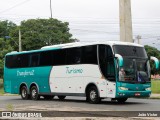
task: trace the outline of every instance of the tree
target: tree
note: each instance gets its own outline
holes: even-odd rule
[[[4,38],[5,40],[5,36],[8,36],[11,30],[15,28],[16,26],[17,25],[12,22],[7,20],[5,21],[0,21],[0,38]]]
[[[51,19],[32,19],[24,21],[21,22],[20,26],[17,26],[17,25],[10,21],[0,21],[0,64],[0,77],[2,77],[3,73],[4,60],[4,56],[9,52],[14,51],[18,51],[19,29],[20,31],[21,29],[22,37],[22,48],[24,51],[28,50],[39,49],[44,46],[49,45],[59,44],[63,43],[67,43],[71,42],[76,41],[76,39],[72,39],[72,34],[69,33],[69,23],[60,21],[59,20],[50,18]]]
[[[17,27],[16,24],[12,23],[14,22],[9,21],[5,20],[7,21],[0,21],[0,77],[2,77],[3,73],[4,60],[4,56],[9,52],[14,50],[15,49],[11,46],[10,42],[9,38],[10,39],[9,35],[10,31],[11,31]]]
[[[62,22],[56,19],[49,18],[51,19],[31,19],[26,21],[22,21],[20,26],[16,29],[12,31],[11,32],[10,34],[11,38],[17,42],[18,42],[18,32],[20,28],[22,35],[22,49],[25,50],[29,50],[38,49],[42,47],[42,46],[58,44],[72,42],[75,40],[71,39],[72,35],[72,34],[69,33],[69,29],[68,27],[69,23],[67,22]],[[19,47],[15,46],[15,49],[18,50],[18,48]]]

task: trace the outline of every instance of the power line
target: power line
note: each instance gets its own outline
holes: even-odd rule
[[[93,30],[81,29],[77,29],[73,28],[73,29],[71,27],[71,30],[74,30],[85,32],[94,32],[98,33],[96,32],[101,33],[106,33],[114,35],[112,34],[117,35],[118,35],[118,32],[111,32],[101,31]]]
[[[26,3],[27,2],[31,0],[25,0],[25,1],[18,3],[11,7],[4,10],[0,11],[0,13],[3,13],[8,11],[14,9],[14,8]]]

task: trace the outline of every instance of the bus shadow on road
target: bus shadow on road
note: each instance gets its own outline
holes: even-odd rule
[[[98,104],[101,105],[131,105],[144,104],[148,104],[145,102],[135,100],[137,101],[131,101],[129,100],[124,103],[119,103],[116,101],[112,101],[109,99],[105,99],[103,100]],[[77,97],[77,99],[73,98],[67,98],[63,100],[59,100],[56,96],[56,98],[49,100],[43,99],[45,98],[41,98],[37,101],[42,102],[40,101],[46,102],[44,101],[49,102],[67,102],[72,103],[70,102],[77,103],[82,103],[89,104],[85,99],[85,98],[78,99]],[[20,98],[14,98],[16,99],[11,99],[14,100],[23,100]],[[28,100],[24,100],[27,101],[33,101],[30,99]],[[90,104],[93,105],[95,104]]]
[[[119,103],[116,101],[110,101],[107,99],[106,101],[106,99],[102,101],[98,104],[103,105],[129,105],[142,104],[148,104],[143,102],[139,102],[137,101],[135,102],[131,101],[133,102],[127,101],[124,103]],[[47,101],[60,102],[67,102],[80,103],[85,103],[89,104],[87,101],[83,99],[84,100],[72,99],[66,99],[62,100],[56,99],[49,100],[41,99],[43,101]],[[92,105],[94,105],[93,103]]]
[[[115,101],[101,101],[100,105],[101,104],[106,105],[130,105],[141,104],[145,104],[147,103],[139,102],[131,102],[127,101],[129,102],[126,101],[125,103],[119,103]]]

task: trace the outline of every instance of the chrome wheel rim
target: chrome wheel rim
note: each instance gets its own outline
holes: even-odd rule
[[[37,93],[36,89],[33,89],[32,92],[32,97],[35,98],[37,94]]]
[[[95,91],[93,89],[90,93],[90,97],[93,102],[96,98],[96,94],[97,95]]]
[[[24,89],[22,89],[22,97],[25,98],[27,94],[27,91]]]

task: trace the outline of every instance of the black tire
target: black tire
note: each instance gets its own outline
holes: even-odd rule
[[[46,95],[44,96],[43,96],[45,100],[51,100],[55,97],[51,95]]]
[[[38,95],[38,90],[36,86],[32,86],[31,91],[30,89],[31,99],[34,100],[39,100],[40,98],[39,93]]]
[[[86,98],[87,102],[91,103],[92,104],[98,104],[101,100],[99,96],[97,88],[94,86],[90,86],[92,87],[89,87],[86,94]]]
[[[26,86],[22,86],[20,90],[21,98],[24,100],[26,100],[30,98],[29,94],[28,93],[27,87]]]
[[[117,101],[119,103],[125,103],[128,98],[118,98]]]
[[[59,96],[57,97],[61,100],[64,100],[66,96]]]

